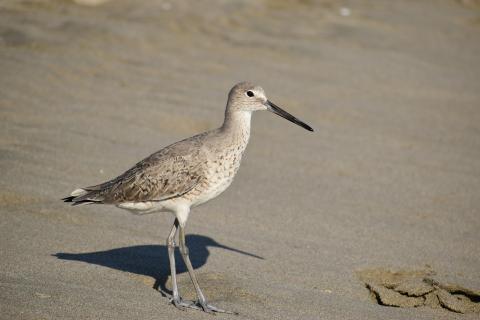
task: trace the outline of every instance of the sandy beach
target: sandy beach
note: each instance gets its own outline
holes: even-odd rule
[[[174,218],[168,213],[136,216],[111,206],[70,206],[59,200],[76,188],[96,184],[117,176],[143,158],[168,144],[221,125],[228,91],[235,83],[247,80],[263,86],[270,100],[316,128],[312,134],[266,111],[253,116],[251,140],[234,184],[220,197],[192,211],[187,227],[187,241],[200,284],[212,304],[240,313],[236,316],[219,314],[215,319],[478,319],[480,311],[480,9],[479,1],[432,0],[412,1],[365,0],[353,1],[148,1],[24,0],[0,2],[0,319],[212,319],[211,315],[192,310],[183,312],[173,307],[166,296],[171,289],[165,241]],[[187,298],[196,298],[184,265],[179,266],[180,293]]]

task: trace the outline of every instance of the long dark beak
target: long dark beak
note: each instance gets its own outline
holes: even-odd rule
[[[300,126],[309,131],[313,132],[315,130],[308,125],[282,109],[270,101],[268,99],[265,104],[267,106],[267,110],[268,110],[288,120],[289,121],[294,123]]]

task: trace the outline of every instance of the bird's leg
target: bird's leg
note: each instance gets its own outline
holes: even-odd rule
[[[185,229],[181,224],[179,227],[179,246],[182,257],[187,268],[191,279],[196,291],[198,299],[198,303],[204,311],[210,313],[214,312],[236,314],[233,312],[227,311],[213,306],[208,304],[200,288],[193,269],[191,262],[189,258],[189,251],[185,241]]]
[[[168,253],[170,265],[172,286],[172,291],[173,295],[171,301],[176,307],[183,310],[185,307],[189,307],[199,309],[193,302],[189,301],[184,301],[180,298],[177,284],[176,273],[176,269],[174,253],[175,249],[175,238],[177,231],[179,223],[176,218],[174,224],[167,239],[167,243]]]

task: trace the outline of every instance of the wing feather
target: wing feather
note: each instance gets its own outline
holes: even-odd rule
[[[121,175],[111,180],[104,183],[84,188],[86,193],[77,197],[69,197],[70,202],[81,203],[89,202],[98,203],[117,204],[127,202],[162,201],[182,196],[195,188],[204,176],[204,156],[201,151],[200,138],[194,141],[190,140],[188,144],[182,141],[165,148],[155,153],[138,163]]]

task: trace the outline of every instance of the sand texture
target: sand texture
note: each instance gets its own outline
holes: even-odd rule
[[[162,293],[171,290],[165,241],[173,221],[171,214],[135,215],[110,206],[69,206],[59,200],[75,188],[99,183],[116,176],[146,156],[175,141],[221,125],[228,89],[244,79],[261,85],[271,100],[317,129],[312,134],[266,111],[253,116],[251,140],[236,180],[222,196],[192,211],[187,228],[187,240],[201,287],[214,305],[239,312],[240,316],[219,315],[216,319],[478,319],[480,272],[480,9],[479,1],[431,0],[285,1],[13,0],[0,3],[0,319],[213,319],[210,315],[192,310],[183,312],[172,307]],[[189,299],[195,296],[183,264],[179,266],[180,292]]]

